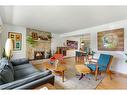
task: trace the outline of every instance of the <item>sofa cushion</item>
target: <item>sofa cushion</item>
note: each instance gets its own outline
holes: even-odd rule
[[[9,61],[5,58],[2,58],[0,61],[0,74],[1,80],[5,83],[11,82],[14,81],[14,72],[12,64],[8,62]]]
[[[32,64],[22,64],[24,65],[14,66],[15,75],[14,73],[14,76],[15,80],[21,79],[24,78],[29,75],[35,73],[39,71],[40,70],[36,70],[38,69],[34,68]]]
[[[12,65],[15,66],[24,64],[28,64],[29,62],[30,61],[26,58],[21,58],[23,59],[17,59],[11,60]]]

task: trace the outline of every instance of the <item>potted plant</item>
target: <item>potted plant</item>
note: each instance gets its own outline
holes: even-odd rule
[[[27,40],[26,38],[27,43],[33,47],[36,45],[37,45],[37,41],[36,41],[31,37],[33,36],[27,36]]]

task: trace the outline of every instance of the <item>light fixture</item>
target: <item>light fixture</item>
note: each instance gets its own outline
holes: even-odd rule
[[[12,39],[8,38],[6,41],[5,48],[5,53],[8,59],[10,60],[11,56],[12,58],[13,45]]]
[[[81,45],[84,45],[84,42],[82,40]]]
[[[81,44],[82,45],[84,45],[84,43],[82,40]],[[83,33],[82,35],[82,39],[83,41]]]

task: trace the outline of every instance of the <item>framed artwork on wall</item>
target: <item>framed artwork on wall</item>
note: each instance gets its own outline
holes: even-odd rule
[[[21,50],[22,44],[22,34],[21,33],[9,32],[8,33],[8,38],[11,38],[13,42],[13,47],[14,49],[12,50],[17,51]]]
[[[70,49],[78,49],[78,41],[75,41],[67,40],[67,48]]]
[[[109,30],[101,32],[99,32],[97,33],[98,41],[98,50],[107,51],[124,51],[124,28],[120,28],[120,29]]]
[[[38,33],[34,32],[32,32],[32,37],[34,40],[38,40]]]

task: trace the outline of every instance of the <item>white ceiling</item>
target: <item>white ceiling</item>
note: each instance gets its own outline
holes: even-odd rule
[[[112,22],[122,20],[127,19],[127,6],[1,6],[0,9],[0,14],[3,21],[3,23],[7,24],[18,25],[42,30],[47,31],[54,33],[63,34],[61,33],[71,32],[80,29],[91,27],[95,26]]]

